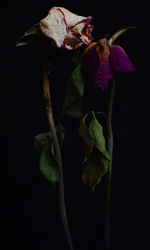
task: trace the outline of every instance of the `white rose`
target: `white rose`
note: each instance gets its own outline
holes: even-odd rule
[[[51,8],[48,14],[45,18],[40,21],[40,28],[43,33],[55,42],[56,46],[60,48],[72,49],[76,49],[82,45],[82,44],[86,44],[89,45],[93,39],[91,35],[94,26],[89,24],[91,23],[92,18],[91,16],[87,17],[79,16],[72,13],[66,9],[61,7],[55,7]]]

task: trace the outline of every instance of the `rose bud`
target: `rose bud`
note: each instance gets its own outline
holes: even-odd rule
[[[91,16],[87,17],[79,16],[72,13],[66,9],[61,7],[54,7],[52,8],[51,8],[48,14],[45,18],[40,21],[40,28],[43,33],[48,37],[53,40],[53,41],[57,47],[61,48],[70,49],[76,49],[82,45],[83,44],[89,45],[93,39],[91,33],[93,29],[94,25],[90,25],[92,18]]]

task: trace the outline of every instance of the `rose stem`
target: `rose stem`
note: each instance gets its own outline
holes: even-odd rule
[[[57,160],[59,165],[60,172],[59,183],[59,197],[60,213],[63,225],[67,240],[70,250],[74,250],[73,243],[72,245],[71,235],[68,222],[66,210],[64,192],[64,186],[63,173],[62,162],[60,146],[58,140],[56,132],[55,124],[54,123],[52,107],[51,102],[50,88],[48,76],[47,53],[48,55],[47,41],[45,45],[45,50],[43,64],[43,82],[44,100],[48,118],[48,120],[53,139],[54,147],[56,155]]]
[[[105,250],[109,250],[110,248],[110,212],[111,194],[111,183],[112,169],[112,165],[113,147],[113,135],[111,122],[112,114],[114,99],[116,85],[116,81],[115,78],[113,78],[110,95],[109,105],[108,109],[107,120],[107,130],[108,134],[107,141],[107,149],[110,156],[110,160],[109,167],[107,174],[106,185],[106,198],[105,203],[106,201],[105,208],[105,213],[104,230],[104,248]]]

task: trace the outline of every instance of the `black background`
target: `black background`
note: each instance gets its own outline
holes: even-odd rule
[[[93,16],[92,22],[95,26],[93,33],[95,40],[107,33],[113,34],[118,29],[128,25],[133,25],[137,27],[135,31],[130,31],[120,37],[117,41],[126,51],[137,69],[137,73],[118,75],[113,117],[114,148],[112,185],[111,220],[111,249],[120,250],[138,248],[149,249],[149,204],[150,178],[149,161],[149,76],[148,53],[149,48],[148,37],[149,32],[146,26],[148,19],[148,7],[144,2],[128,1],[99,1],[93,0],[89,2],[73,1],[18,1],[5,1],[5,5],[1,9],[1,55],[2,70],[1,79],[1,140],[2,144],[1,155],[1,200],[2,214],[1,233],[3,245],[2,249],[33,249],[44,250],[67,249],[59,213],[57,188],[55,189],[47,182],[41,174],[38,167],[39,157],[33,146],[33,139],[36,134],[48,131],[49,129],[42,96],[42,44],[38,39],[33,41],[30,45],[24,48],[16,48],[15,44],[18,37],[34,24],[47,15],[48,10],[54,6],[63,6],[75,13],[84,16]],[[77,135],[79,120],[65,117],[63,122],[66,130],[63,155],[66,202],[75,250],[102,249],[104,197],[105,177],[93,195],[90,191],[81,181],[83,148],[80,139]],[[57,122],[63,100],[63,96],[67,80],[72,68],[70,62],[73,52],[69,51],[63,52],[54,49],[55,56],[53,65],[52,80],[52,96],[55,120]],[[105,110],[105,103],[101,102],[103,95],[100,90],[94,90],[87,94],[87,109]]]

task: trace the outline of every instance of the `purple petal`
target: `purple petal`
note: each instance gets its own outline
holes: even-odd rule
[[[83,70],[87,86],[88,85],[94,85],[95,87],[96,82],[97,74],[99,66],[99,58],[95,49],[95,47],[93,47],[89,49],[86,53],[83,58]]]
[[[117,45],[113,46],[109,48],[110,50],[110,58],[113,70],[116,72],[134,72],[136,70],[126,53],[120,46],[115,46]]]
[[[97,87],[101,87],[103,90],[107,88],[108,88],[108,86],[110,79],[112,79],[114,75],[114,73],[110,64],[110,61],[109,56],[102,65],[100,63],[100,65],[97,76]]]
[[[96,87],[99,87],[104,90],[105,89],[108,87],[109,81],[109,80],[113,78],[114,74],[111,67],[110,63],[109,58],[106,58],[102,65],[102,63],[96,49],[96,45],[88,50],[84,56],[83,61],[83,67],[85,78],[87,84],[92,85]]]

